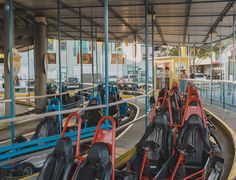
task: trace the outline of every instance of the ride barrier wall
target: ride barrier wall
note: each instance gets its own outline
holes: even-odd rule
[[[229,180],[235,180],[236,176],[236,134],[233,129],[228,126],[224,121],[212,112],[205,108],[203,109],[214,117],[216,121],[213,123],[217,123],[226,133],[230,139],[231,142],[233,143],[234,149],[233,162],[232,167],[230,173],[228,177]]]
[[[47,149],[52,147],[55,146],[56,142],[59,137],[59,135],[55,135],[57,136],[50,136],[50,137],[33,140],[26,142],[2,147],[0,152],[12,151],[12,153],[4,154],[0,156],[0,166],[19,161],[27,158],[26,156],[33,156],[32,152],[36,152],[35,151]],[[12,118],[8,118],[0,120],[0,124],[5,123],[14,122],[14,123],[22,121],[28,121],[29,124],[31,120],[32,121],[35,121],[41,118],[49,116],[57,115],[68,114],[72,112],[79,112],[87,110],[106,108],[106,105],[98,105],[96,106],[81,108],[75,108],[67,110],[61,110],[52,112],[48,112],[43,114],[35,114],[23,116],[16,117]],[[92,128],[87,128],[82,130],[82,133],[81,138],[86,138],[86,141],[89,141],[89,137],[93,135],[96,128],[97,127],[90,127]],[[143,93],[143,94],[138,96],[108,104],[109,107],[112,106],[121,104],[125,102],[129,102],[136,99],[146,97],[147,95]],[[140,117],[135,117],[135,119],[129,123],[125,124],[125,127],[129,127],[128,126],[145,117],[147,116],[145,115],[144,115]],[[74,142],[76,139],[76,131],[73,132],[70,132],[66,134],[66,135],[71,137]],[[10,158],[14,158],[15,159],[8,160],[6,160]],[[147,93],[149,94],[153,91],[151,91]],[[38,143],[41,145],[36,146],[35,147]],[[23,148],[28,147],[27,150]],[[24,156],[22,156],[18,157],[16,156],[22,155]],[[33,145],[34,145],[34,147],[29,147]],[[25,156],[24,154],[26,154],[27,152],[27,155]],[[17,150],[18,148],[18,151],[14,151]],[[124,128],[124,126],[121,127]]]
[[[236,112],[236,82],[221,80],[210,80],[190,79],[181,79],[179,83],[181,92],[184,92],[186,84],[189,83],[193,84],[198,90],[200,96],[203,102],[212,105],[220,107],[231,111]]]

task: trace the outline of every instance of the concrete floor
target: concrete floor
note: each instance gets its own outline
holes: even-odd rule
[[[116,141],[116,155],[118,156],[125,153],[127,151],[136,145],[136,143],[140,140],[143,135],[145,131],[145,118],[143,118],[141,119],[135,123],[133,125],[129,130],[129,131],[125,133],[125,135],[121,137],[121,138]],[[137,105],[138,105],[140,111],[138,117],[139,117],[145,114],[145,107],[144,100],[142,99],[140,99],[135,102],[136,101],[133,101],[131,102]]]
[[[116,157],[117,157],[123,154],[134,146],[136,145],[136,144],[140,139],[143,135],[145,131],[145,127],[144,124],[145,118],[143,118],[133,124],[131,128],[126,132],[124,136],[120,137],[116,142]],[[204,108],[205,107],[219,117],[225,121],[230,127],[236,131],[236,125],[235,118],[236,113],[231,112],[220,108],[204,104]],[[226,160],[230,162],[230,157],[229,155],[233,153],[231,147],[230,149],[230,144],[226,144],[230,142],[225,141],[225,137],[224,132],[218,132],[216,135],[217,139],[219,139],[221,143],[220,143],[223,147],[227,147],[226,148],[222,154],[223,157],[227,157]],[[17,132],[25,133],[32,132],[32,128],[35,128],[38,123],[38,121],[33,121],[30,123],[28,123],[23,126],[20,125],[16,127]],[[131,102],[137,105],[138,105],[140,111],[138,117],[139,117],[145,114],[145,103],[144,105],[145,100],[143,99],[138,99],[137,101],[133,101]],[[0,141],[3,141],[4,137],[9,136],[9,132],[5,131],[0,131]],[[19,105],[16,107],[17,112],[28,111],[27,107]],[[225,168],[224,173],[224,174],[228,174],[227,170],[230,170],[231,164],[228,164],[228,167]],[[225,179],[228,175],[224,175]],[[224,153],[226,152],[227,154]]]
[[[29,111],[31,108],[32,110],[32,107],[26,106],[25,105],[15,104],[15,113],[18,114]],[[4,104],[2,103],[0,103],[0,116],[4,115]]]

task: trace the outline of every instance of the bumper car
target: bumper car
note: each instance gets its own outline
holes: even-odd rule
[[[63,130],[61,134],[61,138],[58,141],[54,149],[53,153],[49,154],[49,155],[46,159],[37,179],[40,180],[52,180],[65,179],[69,179],[72,169],[74,162],[74,150],[72,140],[70,137],[65,137],[65,133],[66,133],[69,121],[73,116],[76,116],[78,121],[78,125],[77,142],[77,146],[75,154],[75,157],[79,156],[79,149],[78,149],[80,142],[80,136],[82,120],[79,114],[77,113],[71,113],[68,117],[65,123]]]
[[[110,179],[114,180],[115,178],[115,145],[116,129],[116,125],[115,120],[111,117],[104,116],[99,122],[93,139],[91,145],[91,147],[86,158],[82,159],[78,164],[74,173],[73,174],[72,179],[75,180],[88,180],[97,179],[110,180]],[[104,122],[109,124],[107,128],[101,127]]]

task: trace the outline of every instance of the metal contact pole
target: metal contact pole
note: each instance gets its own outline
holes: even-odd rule
[[[92,68],[92,83],[94,86],[94,39],[93,34],[94,36],[93,31],[93,18],[91,18],[91,42],[92,40],[91,46],[92,54],[91,52],[92,60],[92,66],[91,64]]]
[[[13,1],[11,0],[9,0],[9,42],[10,60],[10,97],[11,101],[10,106],[10,114],[11,118],[14,118],[15,113],[14,100],[15,102],[14,94],[13,90],[14,91],[13,68],[13,54],[12,50],[13,46],[13,14]],[[14,128],[15,130],[14,122],[11,122],[11,142],[13,145],[14,141]]]
[[[61,7],[60,0],[57,0],[57,22],[58,30],[57,28],[58,32],[58,51],[59,67],[59,93],[62,93],[62,86],[61,71],[61,26],[60,17],[61,13],[60,15],[61,12],[60,11]],[[60,131],[61,133],[62,127],[62,119],[60,114],[59,119]],[[60,94],[60,109],[61,111],[62,101],[62,97]]]
[[[211,92],[210,103],[212,106],[212,94],[213,96],[212,89],[213,91],[212,86],[212,78],[213,72],[212,74],[213,69],[213,65],[212,64],[213,60],[213,56],[212,45],[212,32],[211,34],[211,64],[210,68],[211,82],[211,87],[210,85]]]
[[[105,31],[104,35],[105,43],[105,105],[106,103],[105,115],[108,116],[109,114],[109,109],[108,105],[109,101],[108,96],[108,6],[109,0],[104,0],[104,25]]]
[[[81,77],[81,87],[83,90],[83,59],[82,56],[83,58],[82,52],[83,54],[82,49],[82,22],[81,11],[81,7],[79,10],[79,14],[80,28],[80,63]],[[83,95],[83,92],[82,93]]]
[[[68,77],[68,42],[66,39],[66,80],[67,82],[69,78]]]
[[[138,83],[137,69],[136,70],[137,62],[137,43],[136,34],[134,34],[134,44],[135,42],[134,47],[135,53],[134,57],[135,56],[134,63],[135,69],[134,67],[134,72],[136,80]]]
[[[27,80],[28,84],[27,86],[28,88],[28,95],[30,98],[30,62],[29,58],[30,60],[29,53],[29,45],[28,48],[27,57],[28,63],[27,61],[28,65],[28,82]]]
[[[58,51],[59,67],[59,93],[63,92],[62,91],[62,87],[61,76],[61,34],[60,30],[61,26],[60,19],[60,9],[61,7],[60,0],[57,0],[57,22],[58,30],[57,28],[58,32]]]
[[[154,87],[155,82],[154,75],[154,37],[155,39],[154,34],[154,17],[153,6],[152,9],[152,78],[153,92],[153,96],[155,96]]]
[[[96,56],[96,69],[97,81],[97,85],[99,80],[98,75],[98,58],[97,45],[97,26],[95,26],[96,42],[95,45],[96,52],[95,50]]]
[[[148,81],[149,73],[148,56],[148,16],[147,18],[148,14],[148,0],[145,0],[145,52],[146,56],[145,67],[145,75],[146,73],[145,80],[146,89],[145,106],[145,116],[146,114],[145,121],[145,127],[149,126],[148,125],[148,116],[147,118],[148,114]]]
[[[233,63],[233,64],[232,68],[233,70],[232,75],[233,73],[232,81],[236,80],[235,79],[235,16],[233,16],[233,61],[232,59]]]

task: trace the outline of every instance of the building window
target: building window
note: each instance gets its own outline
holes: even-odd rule
[[[53,51],[54,49],[54,40],[52,39],[48,39],[47,42],[47,48],[49,51]]]

